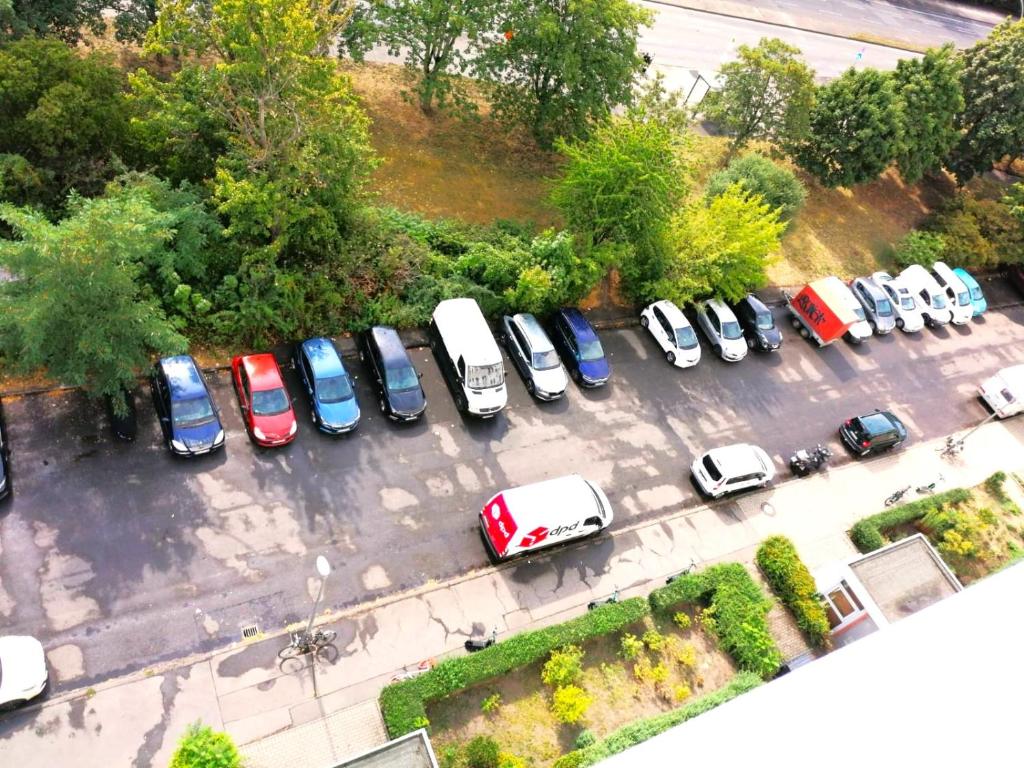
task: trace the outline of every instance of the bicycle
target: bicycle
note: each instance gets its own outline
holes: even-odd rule
[[[915,489],[918,494],[923,495],[934,493],[938,484],[944,480],[944,476],[940,473],[937,479],[925,485],[919,486]]]
[[[953,456],[960,453],[964,447],[964,439],[956,439],[952,436],[948,436],[943,447],[938,449],[941,456],[946,457]]]
[[[888,497],[886,498],[884,503],[886,507],[892,506],[902,499],[905,494],[910,490],[911,486],[910,485],[896,491]]]
[[[597,600],[589,602],[587,607],[588,611],[607,604],[614,604],[619,602],[619,590],[616,588],[608,598],[601,600]]]
[[[319,651],[332,644],[338,634],[333,630],[323,630],[318,628],[310,632],[303,630],[291,633],[291,639],[289,644],[279,652],[279,658],[284,659],[297,657]]]
[[[676,574],[668,576],[665,583],[670,584],[681,576],[687,575],[693,573],[696,569],[697,565],[695,560],[692,557],[689,565],[684,568],[683,570]]]

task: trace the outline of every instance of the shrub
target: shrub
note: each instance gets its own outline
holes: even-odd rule
[[[693,694],[689,686],[684,684],[677,684],[673,690],[673,696],[676,701],[680,702],[688,698]]]
[[[647,648],[653,652],[658,653],[662,651],[666,644],[666,637],[653,628],[645,632],[642,638],[643,643]]]
[[[917,264],[924,266],[930,270],[933,263],[943,258],[944,254],[945,241],[941,235],[929,232],[913,230],[893,247],[893,258],[896,264],[902,267]]]
[[[581,644],[590,638],[620,631],[646,616],[650,610],[648,603],[640,598],[631,598],[615,604],[607,604],[565,623],[513,636],[475,654],[447,659],[428,672],[413,679],[398,682],[385,687],[380,696],[381,709],[390,737],[395,738],[415,730],[417,718],[425,717],[427,703],[450,695],[462,689],[494,678],[513,670],[539,661],[556,649],[571,644]]]
[[[490,714],[497,711],[501,705],[501,697],[500,693],[494,693],[483,700],[481,704],[481,711],[485,714]]]
[[[635,660],[644,649],[644,642],[631,633],[625,633],[621,639],[621,653],[624,658],[628,660]]]
[[[739,673],[725,686],[684,706],[647,719],[635,722],[621,728],[591,746],[573,751],[557,760],[552,768],[586,768],[704,713],[760,685],[762,680],[754,673]]]
[[[682,630],[687,630],[691,627],[692,623],[690,616],[684,612],[678,612],[673,615],[673,622]]]
[[[552,651],[550,658],[543,667],[541,677],[545,684],[556,688],[574,684],[582,674],[582,660],[585,652],[578,646],[570,645],[563,648]]]
[[[674,656],[677,663],[691,670],[696,666],[697,654],[695,646],[691,643],[686,643],[675,652]]]
[[[583,729],[577,736],[574,743],[575,749],[584,749],[594,744],[597,740],[594,734],[589,729]]]
[[[1019,261],[1019,254],[1024,245],[1024,224],[1012,215],[1009,206],[996,200],[974,198],[971,194],[961,192],[942,210],[928,221],[928,229],[941,235],[944,242],[944,254],[949,261],[969,269],[990,269],[999,265]]]
[[[504,752],[499,755],[498,768],[527,768],[527,764],[525,760],[513,754]]]
[[[713,198],[723,193],[733,184],[738,182],[750,193],[761,196],[764,202],[778,211],[780,221],[788,222],[796,215],[806,199],[806,190],[798,178],[788,169],[757,153],[751,153],[732,161],[727,168],[718,172],[711,177],[705,190],[707,198]]]
[[[755,672],[765,678],[775,674],[781,662],[781,656],[768,630],[766,617],[771,605],[760,588],[743,566],[737,563],[727,563],[713,566],[698,573],[681,576],[670,584],[653,591],[648,598],[653,610],[664,616],[681,603],[697,604],[704,603],[708,606],[703,612],[705,625],[718,639],[722,647],[734,660],[741,669]]]
[[[197,721],[189,726],[179,742],[170,764],[170,768],[238,768],[241,764],[240,756],[229,734],[215,731]]]
[[[554,716],[559,722],[567,724],[575,724],[581,720],[592,701],[583,689],[573,684],[556,689],[553,695],[551,708]]]
[[[895,507],[860,520],[851,528],[850,537],[854,544],[861,553],[869,553],[882,547],[887,543],[884,533],[896,527],[914,522],[922,518],[931,510],[936,510],[945,506],[957,506],[969,500],[971,495],[968,490],[958,488],[936,494],[926,498]]]
[[[468,743],[465,749],[465,759],[467,768],[499,768],[500,751],[498,743],[492,737],[480,735],[474,738]]]
[[[1007,476],[1005,472],[1001,471],[997,471],[984,481],[984,486],[986,491],[994,498],[1003,503],[1009,500],[1004,487]]]
[[[761,543],[756,555],[756,561],[772,588],[794,615],[798,626],[813,646],[821,647],[828,645],[830,638],[830,627],[826,613],[819,599],[815,582],[790,540],[783,536],[773,536]]]

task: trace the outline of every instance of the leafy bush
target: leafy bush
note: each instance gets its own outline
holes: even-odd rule
[[[703,612],[705,626],[717,636],[722,647],[735,661],[741,669],[755,672],[765,678],[772,676],[781,664],[781,656],[768,630],[766,617],[771,605],[760,588],[743,566],[737,563],[718,564],[701,572],[681,576],[671,583],[652,592],[649,597],[652,609],[659,614],[667,615],[677,606],[683,603],[708,605]]]
[[[682,630],[687,630],[692,626],[692,621],[689,615],[683,612],[678,612],[673,615],[673,622]]]
[[[950,506],[930,510],[921,518],[920,526],[936,544],[939,552],[951,560],[976,557],[984,546],[984,531],[989,525],[985,518],[991,519],[991,513],[987,510],[981,510],[975,515]]]
[[[1004,486],[1007,476],[1005,472],[998,471],[985,480],[984,485],[986,491],[994,498],[1003,503],[1009,501],[1009,497],[1006,493]]]
[[[756,561],[772,588],[794,615],[798,626],[814,647],[828,646],[830,638],[830,626],[824,609],[819,599],[815,582],[809,571],[800,558],[793,543],[785,536],[773,536],[761,543],[756,555]]]
[[[650,651],[657,653],[664,649],[666,642],[666,637],[653,628],[645,632],[642,638],[643,643]]]
[[[961,192],[940,211],[928,220],[927,228],[943,237],[944,245],[944,258],[954,266],[962,266],[969,269],[990,269],[1002,264],[1018,262],[1024,245],[1024,223],[1013,215],[1010,207],[1001,201],[976,198],[969,193]]]
[[[592,700],[581,687],[569,685],[556,689],[553,695],[551,708],[554,716],[559,722],[567,724],[574,724],[580,721],[592,702]]]
[[[498,768],[528,768],[525,759],[522,758],[510,753],[502,752],[499,756]]]
[[[686,643],[674,651],[674,657],[676,662],[688,669],[692,669],[696,666],[697,654],[696,647],[691,643]]]
[[[597,740],[594,734],[589,729],[583,729],[577,736],[574,743],[575,749],[584,749],[594,744]]]
[[[738,674],[725,686],[684,706],[647,719],[632,723],[617,730],[607,737],[588,747],[571,752],[554,762],[554,768],[585,768],[608,758],[712,709],[760,685],[762,680],[755,674],[744,672]]]
[[[475,654],[446,659],[428,672],[413,679],[393,683],[382,690],[380,697],[381,710],[390,736],[394,738],[416,730],[415,719],[425,716],[427,703],[450,695],[462,689],[494,678],[513,670],[539,661],[556,649],[571,644],[581,644],[590,638],[620,631],[641,619],[651,611],[649,605],[642,598],[632,598],[613,604],[607,604],[565,623],[513,636]]]
[[[898,266],[904,267],[914,264],[919,264],[929,269],[935,261],[940,260],[944,257],[945,241],[942,235],[930,232],[912,230],[893,248],[893,259]]]
[[[550,658],[543,667],[541,676],[543,682],[547,685],[557,688],[570,685],[576,682],[582,674],[582,660],[585,652],[579,647],[572,644],[563,648],[552,651]]]
[[[677,684],[673,690],[673,696],[675,701],[679,702],[683,701],[691,696],[692,692],[689,686],[684,684]]]
[[[499,768],[500,752],[498,744],[492,737],[482,735],[474,738],[465,746],[465,758],[467,768]]]
[[[751,153],[732,161],[727,167],[712,176],[705,189],[705,196],[710,199],[721,194],[738,182],[751,194],[760,195],[765,203],[779,211],[779,221],[789,222],[803,205],[806,198],[806,190],[798,178],[788,169],[757,153]]]
[[[497,711],[501,705],[501,697],[500,693],[494,693],[483,700],[481,704],[481,711],[485,714],[490,714]]]
[[[947,506],[956,506],[964,503],[970,499],[970,491],[957,488],[889,509],[880,513],[861,519],[851,528],[850,537],[854,544],[861,553],[868,553],[883,547],[887,542],[884,534],[891,529],[914,522],[924,517],[930,511]]]
[[[632,660],[637,658],[644,648],[643,641],[639,639],[634,635],[630,633],[625,633],[621,639],[621,653],[624,658],[628,660]]]
[[[179,743],[170,763],[170,768],[239,768],[241,761],[239,754],[229,734],[215,731],[197,721],[189,726]]]

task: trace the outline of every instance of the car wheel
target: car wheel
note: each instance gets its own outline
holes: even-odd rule
[[[755,346],[755,341],[752,339],[748,337],[746,341],[748,348],[749,349],[753,350]]]
[[[581,373],[577,370],[572,370],[571,375],[572,379],[578,384],[580,384],[582,380]]]
[[[640,318],[640,325],[645,329],[649,327],[649,321],[647,317],[642,315]]]
[[[537,388],[533,381],[526,381],[526,391],[532,394],[537,391]]]
[[[669,350],[666,354],[666,359],[670,364],[674,364],[676,360],[676,356],[673,351]]]
[[[896,321],[896,327],[901,330],[903,330],[905,323],[903,319],[901,318],[897,318]]]
[[[714,344],[716,345],[713,345],[713,350],[717,356],[722,357],[723,357],[722,346],[718,344]]]
[[[379,405],[380,411],[382,414],[386,414],[386,405],[384,400],[382,396],[379,399]]]

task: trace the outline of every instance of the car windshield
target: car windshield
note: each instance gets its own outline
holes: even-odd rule
[[[980,288],[976,286],[971,289],[970,293],[973,300],[978,301],[983,300],[983,295]]]
[[[210,400],[206,397],[202,396],[173,402],[172,409],[173,422],[176,427],[183,428],[196,427],[208,423],[213,420],[214,414]]]
[[[583,361],[594,361],[602,359],[604,355],[600,341],[596,340],[585,341],[580,344],[580,359]]]
[[[683,349],[692,349],[698,345],[698,341],[695,333],[692,327],[675,328],[676,346]]]
[[[940,294],[933,294],[932,297],[932,305],[934,309],[946,309],[946,304],[945,297]]]
[[[858,320],[866,320],[866,317],[863,308],[859,306],[853,308],[854,313]]]
[[[386,370],[386,375],[387,389],[392,392],[400,392],[414,389],[419,386],[419,380],[416,371],[411,365],[395,368],[390,368]]]
[[[335,376],[321,378],[316,380],[316,387],[320,402],[327,404],[331,404],[341,402],[349,399],[354,395],[347,375],[337,375]]]
[[[764,312],[762,313],[758,313],[756,317],[756,324],[758,329],[765,330],[771,330],[774,326],[774,322],[772,314],[769,312]]]
[[[893,311],[891,304],[887,299],[879,299],[876,304],[876,308],[877,314],[881,317],[888,317],[892,315]]]
[[[558,367],[560,363],[557,353],[553,350],[549,350],[544,352],[534,352],[532,359],[532,367],[538,370],[546,370]]]
[[[901,299],[901,305],[902,309],[907,310],[913,310],[917,307],[914,298],[911,296],[903,296]]]
[[[488,365],[469,366],[467,369],[466,380],[467,385],[473,389],[477,389],[492,388],[500,386],[503,382],[504,368],[501,362]]]
[[[270,416],[283,413],[288,410],[290,404],[288,396],[284,388],[276,388],[269,390],[257,391],[253,392],[252,399],[252,410],[255,415],[266,416]]]
[[[709,476],[712,480],[717,481],[721,479],[722,475],[717,466],[710,455],[705,455],[702,460],[702,463]]]
[[[725,321],[722,326],[722,335],[727,340],[736,340],[742,338],[742,332],[738,323],[734,321]]]
[[[958,294],[957,293],[958,303],[963,306],[971,303],[969,292],[965,291]]]

